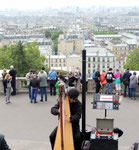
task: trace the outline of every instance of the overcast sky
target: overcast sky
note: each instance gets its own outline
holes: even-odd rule
[[[31,10],[37,9],[52,8],[59,8],[65,6],[63,7],[70,6],[88,7],[93,6],[139,6],[139,0],[1,0],[0,5],[0,10],[2,10],[6,8],[15,8],[24,10],[33,9]]]

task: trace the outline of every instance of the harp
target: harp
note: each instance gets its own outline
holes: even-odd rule
[[[72,131],[72,124],[68,122],[66,122],[65,123],[64,118],[66,114],[69,118],[70,116],[70,109],[68,97],[67,95],[66,98],[63,96],[63,85],[60,85],[60,101],[59,99],[60,107],[60,117],[59,121],[58,128],[57,132],[56,137],[54,148],[54,150],[74,150],[73,134]],[[65,100],[62,100],[63,99]]]

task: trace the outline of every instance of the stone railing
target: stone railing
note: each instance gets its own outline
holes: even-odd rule
[[[27,83],[25,77],[17,77],[16,80],[16,85],[17,93],[24,93],[28,92]],[[88,92],[90,93],[94,93],[95,91],[95,85],[94,81],[91,80],[93,79],[89,79],[88,82]],[[0,94],[3,94],[3,87],[2,78],[0,78]],[[139,87],[137,87],[137,92],[136,92],[139,96]],[[49,93],[49,81],[48,79],[48,85],[47,90]],[[113,88],[113,93],[115,93],[115,88]],[[80,91],[82,90],[80,89],[79,89]]]

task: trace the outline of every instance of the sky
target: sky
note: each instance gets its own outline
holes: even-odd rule
[[[106,7],[113,6],[139,6],[139,0],[1,0],[0,5],[0,10],[8,9],[13,8],[15,8],[21,10],[34,10],[38,9],[53,8],[58,8],[70,6],[88,7],[93,6],[108,6]]]

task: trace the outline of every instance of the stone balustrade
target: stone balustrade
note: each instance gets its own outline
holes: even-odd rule
[[[25,77],[17,77],[16,79],[16,83],[17,93],[24,93],[28,92],[27,83]],[[88,92],[90,93],[94,93],[95,91],[95,85],[94,81],[91,80],[93,79],[89,79],[88,82]],[[0,78],[0,94],[3,94],[3,87],[2,78]],[[139,85],[137,88],[137,92],[135,93],[139,94]],[[49,93],[49,81],[48,79],[48,85],[47,90]],[[113,88],[113,93],[115,93],[115,88]],[[79,89],[80,91],[82,90],[80,89]]]

